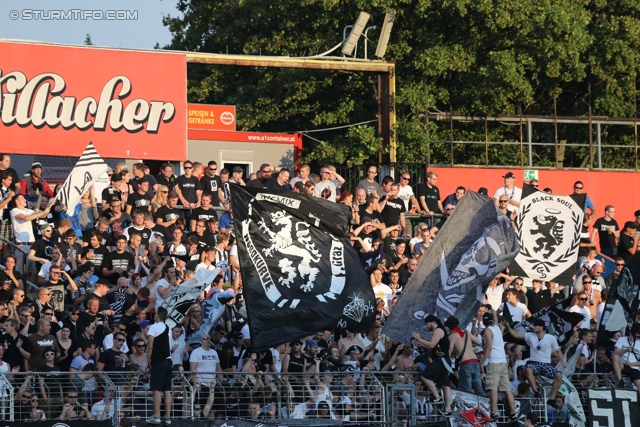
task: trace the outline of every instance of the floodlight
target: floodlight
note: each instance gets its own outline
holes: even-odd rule
[[[342,54],[348,56],[352,55],[359,39],[360,38],[369,19],[371,14],[361,11],[359,16],[352,28],[352,29],[348,37],[344,43],[342,51]]]
[[[390,33],[395,19],[396,10],[392,10],[385,14],[384,22],[382,28],[380,36],[375,53],[375,56],[379,58],[383,58],[386,51],[387,45],[390,37]]]

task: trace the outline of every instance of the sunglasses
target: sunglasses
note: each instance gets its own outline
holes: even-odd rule
[[[115,339],[114,340],[114,341],[123,342],[126,340],[121,338],[117,338]]]
[[[538,188],[538,185],[536,184],[531,184],[532,187],[537,188]]]
[[[625,264],[623,263],[616,263],[616,266],[625,266]]]
[[[48,312],[46,313],[42,313],[43,315],[48,316],[53,316],[53,313]]]
[[[593,282],[591,281],[584,281],[581,283],[586,284],[590,284]]]
[[[212,340],[211,339],[210,337],[202,337],[201,340],[208,341]]]
[[[411,178],[402,177],[401,179],[404,181],[409,181],[410,179]]]
[[[68,395],[67,397],[70,399],[75,399],[78,397],[76,396]]]
[[[508,200],[499,200],[499,203],[508,203]]]
[[[162,194],[166,194],[169,192],[167,191],[161,191]]]
[[[514,285],[518,286],[522,286],[524,284],[521,282],[514,282]]]
[[[578,300],[582,301],[586,301],[589,299],[587,298],[581,298]]]
[[[210,171],[214,172],[218,170],[217,168],[209,168]]]
[[[145,348],[148,346],[146,345],[142,344],[144,345],[136,345],[136,347],[141,348]]]
[[[77,316],[81,315],[80,314],[78,311],[77,313],[73,312],[75,313],[70,313],[70,315]]]
[[[45,357],[50,356],[55,356],[55,353],[53,352],[48,352],[44,354]]]
[[[580,187],[574,186],[574,189],[582,189],[585,187]]]
[[[191,166],[184,166],[184,169],[193,169],[193,167]]]

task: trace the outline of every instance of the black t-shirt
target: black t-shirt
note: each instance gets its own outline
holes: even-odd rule
[[[200,187],[200,183],[197,177],[193,176],[188,178],[184,175],[180,175],[176,180],[176,187],[179,188],[182,193],[182,196],[190,203],[196,203],[198,199],[197,196],[197,191]]]
[[[156,179],[152,175],[146,174],[145,174],[145,178],[147,178],[149,186],[148,189],[149,190],[145,193],[151,198],[153,198],[154,194],[155,194],[154,187],[157,183]],[[133,178],[130,182],[135,192],[139,191],[138,190],[138,178]]]
[[[65,259],[72,258],[76,259],[78,254],[82,254],[82,246],[76,241],[73,245],[69,245],[65,242],[61,243],[59,246],[61,253],[65,258]]]
[[[95,231],[100,239],[100,244],[104,246],[112,246],[112,241],[110,232],[107,230],[103,232],[99,232],[97,228],[92,228],[86,231],[85,234],[87,234],[93,231]]]
[[[633,254],[629,253],[629,249],[633,248],[634,244],[633,237],[622,233],[620,235],[617,252],[617,255],[623,258],[625,262],[629,260]]]
[[[111,187],[105,188],[102,192],[102,201],[105,201],[107,205],[108,204],[110,203],[112,199],[122,200],[122,194],[121,190],[117,189],[113,189],[113,187],[109,186]]]
[[[145,194],[141,194],[138,192],[133,193],[128,196],[126,204],[132,207],[132,212],[138,211],[147,212],[149,211],[149,207],[151,203],[152,198]]]
[[[598,231],[600,246],[601,249],[606,248],[616,248],[615,238],[614,233],[608,233],[609,227],[614,227],[615,232],[619,230],[619,228],[616,220],[612,219],[608,221],[603,217],[596,220],[593,226],[594,229]]]
[[[156,224],[151,230],[153,234],[154,234],[156,238],[161,237],[166,246],[168,242],[172,241],[173,238],[168,228],[162,225],[158,224]]]
[[[35,241],[35,243],[31,246],[31,250],[35,250],[35,256],[41,258],[45,258],[51,261],[51,251],[54,245],[52,241],[41,238]],[[42,267],[42,263],[36,263],[38,270]]]
[[[102,274],[102,266],[104,259],[109,252],[109,250],[105,246],[101,245],[97,248],[93,248],[88,246],[83,249],[82,256],[84,259],[90,251],[93,251],[93,257],[87,260],[93,263],[95,267],[94,274],[100,278]]]
[[[202,220],[207,221],[210,219],[214,218],[218,218],[217,212],[213,209],[206,209],[206,210],[201,207],[197,207],[199,208],[194,209],[191,214],[190,219],[195,220]]]
[[[105,335],[104,327],[107,323],[107,318],[103,315],[99,313],[95,316],[93,316],[87,312],[83,312],[80,316],[80,324],[83,325],[92,322],[97,322],[97,327],[94,336],[88,341],[90,341],[96,344],[96,348],[101,348]],[[99,307],[99,311],[107,310],[111,309],[106,297],[99,297],[100,304]],[[78,346],[81,345],[82,330],[79,330]],[[83,327],[82,325],[79,329]]]
[[[137,234],[141,236],[142,242],[141,244],[145,246],[145,248],[149,248],[149,242],[152,234],[152,230],[146,227],[142,227],[141,229],[137,229],[135,226],[131,226],[127,228],[127,232],[129,236],[129,238],[133,235]]]
[[[276,178],[270,178],[266,180],[265,185],[268,189],[273,190],[285,191],[286,189],[286,184],[284,185],[280,185],[277,180]]]
[[[588,255],[589,251],[588,247],[589,246],[591,246],[591,241],[588,227],[584,225],[582,225],[580,237],[580,244],[588,244],[588,246],[583,246],[585,247],[581,246],[579,247],[578,256],[581,257],[585,257]]]
[[[11,278],[6,274],[4,270],[0,270],[0,301],[9,301],[13,299],[13,291],[16,287]],[[22,280],[22,276],[20,272],[13,270],[14,277],[18,280]]]
[[[438,187],[434,186],[430,188],[426,183],[422,183],[417,186],[417,196],[418,200],[421,196],[424,196],[426,204],[430,211],[432,211],[437,214],[441,213],[438,203],[440,200],[440,195]]]
[[[381,214],[383,218],[385,225],[388,226],[396,225],[400,223],[400,214],[406,212],[405,204],[402,200],[398,199],[394,199],[392,200],[387,200]],[[399,224],[404,227],[405,224]]]
[[[106,268],[108,270],[113,270],[117,268],[124,269],[122,274],[115,273],[107,277],[111,284],[116,284],[119,277],[127,277],[127,273],[129,268],[133,268],[135,259],[134,255],[126,251],[120,254],[115,251],[108,253],[104,258],[102,264],[102,268]]]
[[[212,206],[219,206],[221,202],[218,195],[218,189],[222,188],[222,179],[218,176],[210,177],[206,175],[201,178],[200,183],[200,189],[204,192],[208,192],[212,194]]]
[[[169,327],[165,323],[165,330],[159,335],[154,338],[153,347],[150,361],[153,365],[153,363],[161,362],[165,360],[170,357]]]
[[[100,353],[99,357],[98,362],[104,364],[104,372],[124,371],[126,367],[126,360],[122,356],[126,353],[112,349],[107,349]]]
[[[528,308],[531,313],[534,314],[544,308],[549,306],[551,301],[551,294],[549,289],[541,290],[537,293],[532,289],[527,289],[526,295],[528,302]]]
[[[176,179],[175,175],[170,175],[172,176],[168,179],[166,178],[161,174],[156,177],[156,180],[159,185],[163,185],[167,187],[169,191],[173,191],[175,187],[176,183]]]
[[[373,222],[382,223],[386,224],[383,217],[381,213],[374,209],[372,213],[367,212],[365,209],[361,209],[359,213],[360,219],[360,224],[364,223],[363,222],[363,219],[366,217],[370,218]]]
[[[24,371],[24,358],[17,347],[17,343],[19,339],[22,341],[22,346],[23,350],[29,353],[31,352],[31,344],[28,337],[20,334],[19,333],[15,340],[11,335],[3,332],[0,336],[0,345],[8,345],[3,355],[2,360],[8,363],[12,368],[19,366],[21,371]],[[21,324],[18,328],[22,328]]]
[[[169,222],[175,219],[180,218],[184,218],[184,215],[182,211],[176,208],[171,209],[167,206],[162,206],[157,210],[156,217],[157,219],[161,219],[165,222]]]
[[[366,233],[364,229],[363,229],[358,236],[359,237],[366,243],[370,250],[371,249],[373,248],[373,242],[380,237],[380,235],[377,229],[373,229],[370,233]]]

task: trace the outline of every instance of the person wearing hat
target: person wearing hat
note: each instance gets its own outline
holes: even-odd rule
[[[34,162],[31,167],[30,171],[20,182],[20,194],[26,194],[29,188],[35,183],[40,183],[43,188],[42,193],[50,198],[53,197],[53,192],[49,185],[42,177],[42,172],[43,168],[41,162]]]
[[[546,333],[546,326],[544,320],[540,318],[533,319],[533,332],[521,333],[515,332],[507,322],[506,326],[513,338],[523,340],[526,342],[530,350],[530,357],[525,366],[525,374],[528,382],[538,398],[540,395],[540,390],[535,380],[534,375],[540,375],[553,381],[552,389],[547,404],[556,408],[555,398],[562,383],[563,378],[563,374],[550,364],[552,352],[555,352],[561,365],[566,367],[561,348],[559,346],[556,337]]]
[[[423,339],[419,332],[412,332],[412,337],[421,345],[431,350],[432,363],[421,373],[421,380],[429,389],[435,399],[432,403],[441,403],[444,401],[444,409],[441,414],[448,418],[453,415],[451,408],[451,388],[452,384],[450,380],[449,375],[452,371],[446,360],[450,355],[449,346],[449,341],[446,336],[446,332],[440,320],[435,316],[431,314],[424,317],[425,326],[427,330],[433,333],[430,341]],[[435,385],[437,384],[442,388],[444,395],[444,399],[439,393]]]
[[[509,204],[517,209],[520,205],[520,201],[522,196],[522,189],[515,186],[515,176],[513,172],[508,172],[502,177],[504,180],[504,185],[496,190],[494,194],[494,202],[496,206],[499,206],[499,201],[501,196],[504,195],[508,196]]]
[[[230,179],[229,178],[229,182],[237,184],[243,186],[247,185],[246,184],[242,178],[244,173],[245,172],[243,168],[239,166],[235,166],[232,170],[232,175]]]
[[[446,320],[445,325],[450,331],[449,338],[449,354],[450,358],[455,355],[459,364],[458,370],[459,378],[459,389],[464,392],[470,393],[475,392],[475,394],[484,397],[485,395],[483,388],[480,369],[477,358],[473,350],[473,346],[480,346],[480,341],[476,336],[467,333],[459,328],[459,322],[456,317],[452,316]]]
[[[511,414],[507,421],[511,422],[516,421],[518,417],[515,407],[514,397],[511,391],[508,372],[509,370],[503,337],[504,327],[498,323],[497,313],[493,308],[489,311],[484,313],[482,320],[485,327],[483,347],[484,353],[480,361],[481,365],[486,367],[485,385],[490,399],[490,417],[493,422],[497,421],[498,417],[497,411],[498,399],[498,392],[502,392],[506,394],[507,400]]]
[[[631,221],[627,221],[625,224],[618,241],[617,251],[617,255],[623,258],[625,262],[629,260],[636,252],[638,244],[638,238],[637,231],[638,227],[636,222]]]

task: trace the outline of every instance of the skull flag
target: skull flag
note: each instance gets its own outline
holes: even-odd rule
[[[519,249],[515,231],[509,219],[499,211],[492,200],[470,190],[461,200],[453,213],[446,221],[430,248],[420,262],[391,313],[383,329],[383,333],[403,343],[411,342],[411,333],[415,331],[424,332],[424,317],[429,314],[433,314],[442,319],[455,314],[461,325],[466,325],[475,315],[489,283],[495,275],[506,268],[513,259]]]
[[[296,193],[253,189],[229,184],[244,292],[246,299],[252,345],[258,350],[303,337],[321,330],[332,330],[336,327],[346,328],[352,331],[365,331],[372,325],[375,318],[375,297],[369,280],[346,234],[351,220],[350,210],[347,206]]]
[[[520,250],[513,263],[508,267],[512,275],[563,283],[571,284],[577,260],[586,198],[585,194],[566,196],[552,195],[525,184],[518,214],[516,219],[518,240],[520,245]]]

